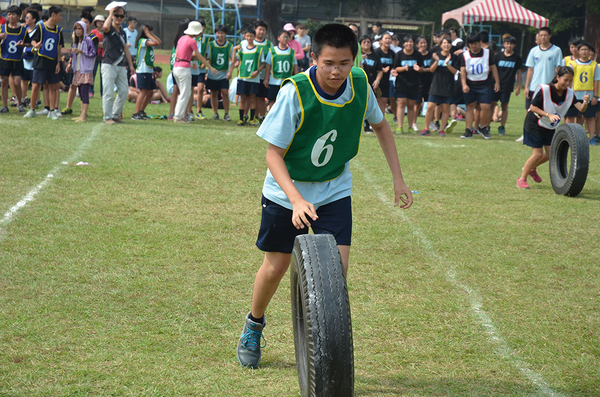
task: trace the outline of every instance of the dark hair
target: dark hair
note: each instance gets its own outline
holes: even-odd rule
[[[137,42],[139,43],[139,40],[142,39],[148,39],[148,37],[145,33],[144,26],[147,27],[149,31],[153,31],[153,27],[152,26],[147,24],[143,24],[139,30],[136,41]]]
[[[359,29],[358,25],[354,23],[350,23],[349,22],[348,27],[353,26],[357,28],[358,29]]]
[[[222,32],[226,34],[227,34],[227,27],[224,25],[218,25],[215,29],[215,33],[218,32]]]
[[[88,6],[84,6],[86,7],[83,7],[81,15],[82,17],[87,14],[91,14],[90,15],[95,11],[94,7]]]
[[[581,39],[576,37],[572,37],[569,41],[568,44],[569,46],[574,45],[577,47],[582,41]]]
[[[402,43],[403,45],[407,42],[412,40],[414,44],[414,38],[410,35],[405,35],[402,40]]]
[[[507,42],[515,45],[517,44],[517,40],[516,38],[512,36],[507,36],[509,37],[505,37],[502,42],[505,43]]]
[[[379,21],[376,22],[372,25],[375,26],[376,26],[380,28],[382,27],[382,23]]]
[[[585,41],[581,41],[577,46],[577,49],[580,50],[580,48],[584,47],[584,46],[593,51],[593,47],[592,46],[589,42]]]
[[[26,14],[30,14],[31,16],[35,21],[37,23],[38,20],[39,22],[40,17],[39,13],[37,11],[30,9],[29,9]]]
[[[32,9],[39,13],[41,13],[43,9],[41,5],[42,4],[37,3],[33,3],[29,5],[29,9]]]
[[[90,26],[93,22],[93,18],[92,14],[88,13],[81,15],[81,19],[85,19],[88,23]]]
[[[444,41],[447,41],[452,47],[452,41],[451,39],[447,37],[443,37],[441,41],[440,42],[440,47],[441,45]]]
[[[290,36],[290,33],[287,31],[283,29],[280,29],[277,34],[277,38],[278,38],[283,34],[285,33],[286,34],[289,36]]]
[[[441,31],[437,31],[434,33],[434,37],[440,37],[442,36],[442,32]]]
[[[443,30],[442,31],[442,35],[446,35],[450,36],[451,34],[449,29],[445,29]]]
[[[349,27],[341,24],[332,23],[324,25],[315,32],[312,43],[312,49],[315,58],[318,58],[322,50],[325,45],[336,48],[336,49],[349,48],[352,54],[352,58],[355,59],[358,52],[358,44],[356,35]]]
[[[127,21],[129,22],[127,23],[134,21],[138,22],[137,21],[137,18],[132,16],[131,16],[129,17],[128,17]]]
[[[469,44],[482,41],[481,38],[480,34],[476,32],[471,32],[466,36],[466,40],[467,44]]]
[[[574,74],[573,70],[569,67],[563,66],[559,66],[557,69],[556,75],[555,76],[551,82],[551,84],[556,84],[558,80],[559,77],[561,77],[566,74],[571,74],[569,75],[574,76]]]
[[[161,67],[157,66],[155,67],[153,68],[155,69],[153,69],[155,73],[159,73],[163,71],[163,69]]]
[[[458,29],[454,27],[452,27],[448,29],[450,33],[451,31],[451,33],[454,32],[457,36],[458,34]]]
[[[416,40],[415,39],[415,43],[419,43],[419,41],[424,40],[427,42],[427,39],[423,36],[418,36]]]
[[[186,30],[189,24],[190,20],[188,19],[184,19],[179,21],[179,25],[178,30],[175,36],[174,43],[174,47],[176,47],[179,40],[184,34],[183,32]]]
[[[9,9],[6,10],[6,14],[13,13],[11,14],[15,14],[19,17],[20,17],[22,12],[20,8],[17,6],[14,5],[7,8]]]
[[[485,30],[481,30],[479,33],[480,38],[482,43],[488,43],[490,40],[489,36],[489,32]]]
[[[265,21],[261,20],[259,20],[254,23],[254,27],[255,29],[259,27],[264,27],[266,30],[268,27],[268,26]]]
[[[363,43],[361,42],[368,39],[372,42],[373,41],[369,35],[364,35],[360,37],[358,41],[359,43]]]
[[[256,33],[254,29],[252,28],[247,28],[244,33],[244,34],[251,33],[252,35],[256,35]]]
[[[44,10],[41,12],[41,16],[40,16],[42,21],[47,21],[49,19],[50,15],[48,11],[49,10]]]
[[[552,35],[551,31],[549,27],[545,27],[541,28],[538,32],[538,33],[544,31],[546,31],[550,36]]]
[[[460,50],[464,49],[465,45],[465,42],[464,41],[460,41],[455,45],[454,46],[456,49]]]
[[[202,18],[200,18],[195,21],[199,22],[202,26],[204,28],[206,28],[206,24],[204,19]]]
[[[62,13],[62,8],[58,6],[51,6],[48,11],[48,15],[51,17],[54,14],[58,14]]]
[[[82,39],[81,39],[74,33],[75,29],[75,25],[73,28],[73,44],[79,44],[85,38],[87,33],[85,28],[80,25],[79,24],[80,21],[78,21],[74,24],[81,27],[83,31]]]

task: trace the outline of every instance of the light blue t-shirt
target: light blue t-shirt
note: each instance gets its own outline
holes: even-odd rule
[[[284,149],[290,145],[301,120],[302,111],[294,84],[285,84],[279,93],[275,104],[258,130],[256,134],[271,144]],[[352,183],[352,177],[349,167],[350,162],[347,162],[344,170],[341,175],[331,181],[323,182],[302,182],[292,181],[304,199],[313,204],[316,208],[351,195]],[[288,198],[272,176],[271,172],[268,170],[263,186],[263,195],[268,199],[288,209],[293,209]],[[379,124],[383,119],[383,115],[379,107],[373,90],[369,89],[366,118],[371,124]],[[338,104],[344,104],[352,99],[352,86],[348,81],[342,94],[331,101],[320,95],[322,101]],[[303,73],[309,74],[310,69]]]
[[[130,47],[129,49],[131,54],[134,56],[137,54],[136,49],[137,44],[138,32],[137,30],[130,31],[128,27],[125,27],[124,29],[126,36],[126,40],[129,45],[130,43]]]
[[[555,76],[556,67],[564,65],[564,60],[561,49],[554,45],[546,50],[542,50],[539,45],[531,49],[526,60],[525,66],[533,68],[533,75],[530,83],[529,90],[533,93],[539,84],[549,84]]]
[[[271,85],[275,85],[280,86],[283,80],[284,79],[280,79],[273,77],[272,69],[269,78],[269,84]],[[278,55],[289,55],[292,49],[288,47],[286,50],[281,50],[278,46],[274,48],[276,49],[275,50]],[[271,62],[272,58],[272,54],[271,51],[268,51],[266,56],[265,63],[272,66]],[[295,57],[294,56],[293,65],[297,65],[297,61]]]

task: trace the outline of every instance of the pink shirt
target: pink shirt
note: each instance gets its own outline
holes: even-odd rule
[[[293,39],[288,42],[288,47],[292,48],[295,52],[295,56],[296,60],[302,60],[304,57],[304,52],[302,47],[300,43]]]
[[[191,68],[191,63],[192,53],[198,49],[195,39],[187,35],[183,35],[178,41],[176,49],[176,60],[173,67],[178,67]]]

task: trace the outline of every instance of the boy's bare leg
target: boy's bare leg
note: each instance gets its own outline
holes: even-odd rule
[[[252,303],[252,316],[259,319],[263,316],[268,305],[278,287],[281,280],[287,271],[291,260],[291,254],[275,252],[265,252],[264,260],[255,277],[254,289]]]
[[[223,101],[223,103],[225,114],[229,114],[230,105],[229,94],[228,89],[223,89],[221,90],[221,94]],[[213,104],[214,102],[216,107],[212,109],[218,109],[218,94],[217,96],[213,102]]]

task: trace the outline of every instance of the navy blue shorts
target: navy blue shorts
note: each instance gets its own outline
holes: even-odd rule
[[[411,100],[419,101],[421,97],[420,98],[420,94],[417,89],[416,92],[407,93],[405,92],[400,92],[397,90],[396,89],[395,96],[397,99],[404,98]]]
[[[298,229],[292,224],[292,217],[293,211],[285,208],[267,199],[263,195],[262,200],[262,213],[261,224],[256,244],[259,249],[266,252],[292,253],[295,236],[308,233],[308,228]],[[351,245],[352,223],[351,197],[349,196],[317,208],[318,221],[311,221],[311,228],[315,234],[332,234],[335,238],[338,245]]]
[[[268,93],[267,98],[270,101],[275,101],[278,93],[280,90],[280,85],[269,85]]]
[[[212,91],[215,90],[220,90],[224,89],[228,90],[229,88],[229,81],[226,79],[217,80],[213,80],[209,78],[207,78],[205,83],[207,88]]]
[[[255,82],[250,82],[240,79],[238,79],[237,90],[237,95],[243,95],[248,96],[253,95],[257,95],[259,90],[260,84]]]
[[[31,81],[33,73],[33,70],[23,69],[23,73],[21,77],[23,81],[24,80],[27,81]]]
[[[198,82],[199,75],[196,75],[192,74],[191,77],[191,85],[192,89],[197,86]]]
[[[260,80],[259,89],[258,94],[257,92],[257,97],[262,98],[267,98],[269,90],[269,88],[265,87],[264,84],[264,80]]]
[[[429,94],[428,98],[428,102],[434,103],[437,104],[452,104],[453,102],[453,98],[451,97],[446,97],[435,95]]]
[[[531,134],[524,130],[523,139],[523,144],[530,147],[535,148],[541,148],[544,146],[551,146],[553,136],[545,137]]]
[[[206,80],[206,73],[199,73],[201,74],[197,75],[197,83],[195,85],[201,84],[205,84]]]
[[[497,102],[499,101],[503,104],[508,104],[510,100],[512,92],[507,92],[501,91],[499,92],[495,92],[493,96],[493,102]]]
[[[51,84],[55,84],[59,83],[60,79],[58,74],[56,74],[54,70],[52,71],[45,70],[39,69],[34,69],[32,76],[32,83],[42,84],[42,85],[46,83]]]
[[[581,115],[585,118],[591,118],[596,116],[596,113],[600,107],[600,103],[595,106],[592,106],[590,102],[587,107],[586,111],[583,113],[579,112],[579,110],[574,106],[570,107],[566,114],[566,117],[577,117]]]
[[[396,97],[395,84],[393,82],[389,82],[389,89],[388,98],[394,98]]]
[[[463,93],[464,102],[468,105],[476,102],[480,104],[491,104],[494,91],[491,86],[483,86],[479,87],[469,87],[470,89],[468,93]]]
[[[136,73],[137,79],[137,85],[138,89],[151,90],[157,89],[155,81],[153,78],[153,73]]]

